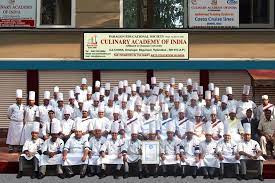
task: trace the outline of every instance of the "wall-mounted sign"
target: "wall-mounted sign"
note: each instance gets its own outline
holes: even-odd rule
[[[0,27],[35,27],[36,13],[36,0],[1,0],[0,3]]]
[[[172,60],[179,59],[184,60],[188,59],[188,33],[84,33],[84,59],[96,60],[103,59],[136,59],[165,60]]]
[[[192,28],[238,28],[239,26],[239,0],[189,0],[189,27]]]

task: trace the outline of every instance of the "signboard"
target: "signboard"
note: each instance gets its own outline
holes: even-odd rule
[[[35,27],[36,13],[36,0],[1,0],[0,3],[0,27]]]
[[[157,59],[157,60],[161,59],[165,60],[174,59],[182,59],[180,60],[188,59],[189,54],[188,51],[188,33],[84,33],[84,59],[89,59],[93,60],[106,59],[110,60],[111,59],[151,59],[149,60]]]
[[[192,28],[238,28],[239,26],[239,0],[189,0],[189,27]]]

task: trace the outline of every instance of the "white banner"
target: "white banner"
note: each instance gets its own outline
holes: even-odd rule
[[[84,33],[84,59],[89,59],[93,60],[106,59],[153,59],[182,59],[180,60],[188,59],[188,33]]]
[[[239,0],[189,0],[189,27],[192,28],[238,28],[239,26]]]
[[[36,0],[0,0],[0,27],[35,27],[36,13]]]

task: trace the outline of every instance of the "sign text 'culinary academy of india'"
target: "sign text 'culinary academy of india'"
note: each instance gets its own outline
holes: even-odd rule
[[[96,60],[101,59],[135,59],[166,60],[173,60],[177,59],[184,60],[188,59],[188,33],[84,33],[84,59]]]

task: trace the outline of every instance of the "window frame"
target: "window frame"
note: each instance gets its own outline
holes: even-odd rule
[[[37,4],[36,19],[36,28],[76,28],[76,0],[71,0],[71,25],[41,25],[41,1],[43,0],[37,0]]]
[[[239,29],[245,28],[249,29],[254,28],[258,28],[269,29],[267,28],[271,29],[274,28],[274,10],[275,12],[274,4],[274,0],[268,0],[269,2],[269,22],[268,24],[260,23],[259,23],[243,24],[239,23]],[[252,7],[253,9],[253,6]]]

